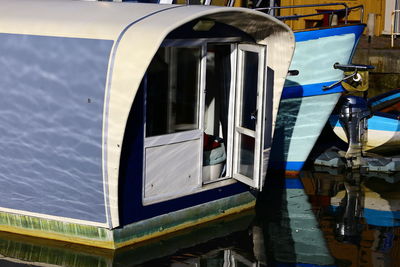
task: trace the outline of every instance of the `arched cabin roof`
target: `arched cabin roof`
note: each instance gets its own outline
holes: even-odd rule
[[[105,197],[110,228],[119,226],[118,203],[118,181],[120,157],[125,128],[129,113],[138,88],[150,62],[163,40],[171,31],[188,22],[199,18],[217,21],[237,28],[251,36],[260,44],[268,45],[267,64],[274,72],[274,103],[279,103],[280,95],[294,49],[294,37],[287,25],[268,15],[248,9],[207,6],[164,5],[148,4],[83,1],[51,0],[0,0],[1,11],[0,24],[0,33],[21,34],[47,36],[112,40],[113,45],[109,59],[108,71],[105,92],[103,116],[103,142],[102,146],[103,176],[107,193]],[[274,119],[276,116],[278,106],[274,105]]]

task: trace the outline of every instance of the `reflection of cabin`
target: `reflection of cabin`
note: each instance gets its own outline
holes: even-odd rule
[[[271,17],[251,10],[211,7],[68,1],[16,1],[0,0],[3,13],[0,28],[0,102],[0,128],[3,140],[0,144],[0,230],[109,248],[116,248],[243,210],[254,205],[254,196],[249,193],[250,187],[260,187],[267,162],[273,124],[283,84],[294,48],[293,35],[287,26]]]

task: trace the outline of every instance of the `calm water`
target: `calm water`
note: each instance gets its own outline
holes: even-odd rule
[[[346,172],[335,169],[314,167],[301,173],[300,177],[292,178],[283,178],[276,174],[268,178],[268,190],[259,197],[256,209],[158,240],[112,253],[107,251],[61,243],[29,238],[8,234],[0,234],[0,266],[154,266],[341,266],[400,266],[400,186],[400,175],[376,174],[372,173]]]

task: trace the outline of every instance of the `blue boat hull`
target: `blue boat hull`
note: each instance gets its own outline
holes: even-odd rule
[[[283,169],[289,174],[297,174],[302,168],[305,162],[344,89],[341,85],[336,86],[329,90],[323,90],[324,86],[330,85],[343,78],[343,72],[332,67],[336,63],[347,64],[351,62],[354,51],[364,27],[360,25],[343,26],[326,29],[319,29],[295,33],[296,47],[290,70],[299,70],[299,76],[289,76],[286,81],[280,104],[275,128],[271,162],[269,168],[276,169]]]

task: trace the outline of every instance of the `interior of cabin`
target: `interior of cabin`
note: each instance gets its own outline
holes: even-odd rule
[[[230,60],[231,52],[231,44],[211,44],[207,46],[206,59],[206,79],[203,114],[200,119],[200,101],[199,86],[201,77],[199,64],[201,56],[201,47],[163,47],[159,49],[152,62],[148,71],[147,82],[146,107],[146,137],[158,136],[187,131],[194,131],[200,128],[203,133],[203,183],[225,177],[226,173],[228,122],[229,102],[231,81],[230,74],[231,64]],[[203,125],[199,125],[201,119]]]

